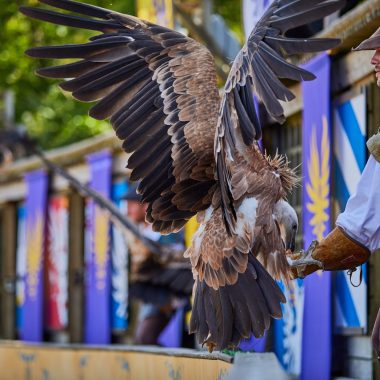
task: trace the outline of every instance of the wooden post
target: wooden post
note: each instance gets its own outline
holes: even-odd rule
[[[83,326],[84,304],[84,200],[78,193],[74,192],[69,196],[69,312],[69,327],[70,343],[79,343],[83,341]]]
[[[369,313],[369,333],[371,333],[377,313],[379,309],[380,305],[380,250],[372,254],[369,263],[369,293],[368,297]],[[368,132],[369,137],[376,133],[380,125],[380,112],[379,108],[380,102],[380,90],[375,83],[368,88],[368,124],[369,125]],[[373,368],[373,379],[380,380],[380,367],[378,362],[375,357]]]
[[[1,272],[0,276],[1,280],[1,300],[0,304],[1,316],[1,329],[0,336],[4,339],[15,339],[15,297],[16,261],[15,259],[16,255],[17,216],[15,204],[9,203],[2,208],[1,239],[1,266],[0,264]]]

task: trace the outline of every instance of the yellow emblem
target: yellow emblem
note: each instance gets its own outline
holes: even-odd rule
[[[39,283],[39,275],[42,267],[43,247],[43,238],[44,234],[43,227],[43,218],[39,213],[31,227],[27,229],[27,288],[28,294],[31,299],[35,298],[37,294],[37,290]]]
[[[306,190],[310,200],[306,206],[308,210],[313,216],[309,222],[313,229],[312,231],[315,238],[319,241],[323,239],[327,231],[327,223],[329,219],[328,209],[329,205],[329,190],[330,164],[330,144],[328,132],[328,124],[326,116],[323,116],[322,123],[323,124],[321,146],[321,157],[318,150],[316,132],[316,128],[314,125],[312,131],[312,136],[310,144],[310,150],[311,154],[308,163],[308,167],[309,181],[306,185]]]
[[[174,26],[173,21],[173,7],[172,0],[137,0],[136,4],[137,6],[137,15],[140,19],[149,21],[153,23],[171,28]]]
[[[95,217],[94,221],[95,225],[94,232],[94,253],[96,273],[95,277],[96,279],[96,287],[99,289],[105,289],[105,283],[108,257],[109,241],[109,221],[107,216],[102,210],[95,206]]]

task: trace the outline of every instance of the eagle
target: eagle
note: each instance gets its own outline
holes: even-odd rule
[[[25,53],[34,58],[59,59],[78,59],[74,62],[38,69],[37,74],[43,77],[65,79],[59,86],[80,101],[97,103],[88,112],[94,119],[109,120],[125,151],[130,154],[127,166],[131,171],[130,180],[139,182],[138,191],[148,206],[145,219],[152,224],[154,230],[164,234],[179,231],[192,216],[197,215],[199,227],[185,256],[190,260],[194,279],[193,302],[190,330],[210,350],[237,346],[242,338],[261,337],[270,326],[271,318],[282,318],[281,303],[287,302],[275,280],[289,280],[291,271],[286,259],[286,251],[293,251],[298,224],[296,212],[285,199],[298,179],[285,157],[277,154],[273,158],[261,151],[258,142],[262,135],[260,122],[254,105],[253,94],[261,101],[270,117],[278,123],[284,123],[285,117],[281,101],[291,101],[295,95],[284,85],[284,80],[307,81],[315,79],[313,74],[287,60],[288,55],[319,52],[336,47],[341,40],[318,38],[289,38],[286,31],[310,23],[342,8],[345,0],[275,0],[256,25],[245,44],[234,60],[223,90],[219,91],[213,56],[205,46],[177,31],[131,16],[71,0],[39,0],[43,4],[60,9],[20,7],[22,13],[32,18],[56,24],[99,32],[84,44],[33,47]]]

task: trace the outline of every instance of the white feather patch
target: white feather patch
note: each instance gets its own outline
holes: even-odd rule
[[[193,236],[192,243],[192,250],[188,250],[184,253],[184,257],[188,257],[191,253],[191,251],[193,252],[195,256],[199,256],[200,252],[200,248],[202,243],[204,231],[207,223],[211,218],[213,213],[214,209],[211,205],[207,210],[204,211],[203,220],[201,218],[200,224],[197,230]]]
[[[214,209],[211,205],[205,212],[204,223],[207,223],[211,218],[212,214],[214,210]]]
[[[257,210],[258,206],[258,202],[256,198],[252,197],[250,198],[245,198],[240,206],[238,210],[237,217],[237,226],[236,231],[239,236],[244,236],[244,226],[247,225],[250,227],[249,230],[253,231],[255,227]]]

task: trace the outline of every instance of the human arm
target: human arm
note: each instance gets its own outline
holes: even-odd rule
[[[380,134],[377,134],[368,141],[372,141],[370,148],[371,155],[362,174],[355,193],[351,197],[348,201],[344,212],[340,214],[336,222],[337,227],[314,248],[310,249],[304,254],[301,253],[298,257],[291,257],[290,266],[299,268],[293,271],[294,277],[304,277],[319,269],[330,270],[340,270],[351,269],[364,263],[368,260],[370,252],[374,251],[380,247],[380,227],[378,220],[380,213],[380,189],[378,185],[380,178],[380,165],[373,153],[375,148],[380,142],[378,138]],[[318,260],[320,265],[310,265],[316,263],[312,260]]]

